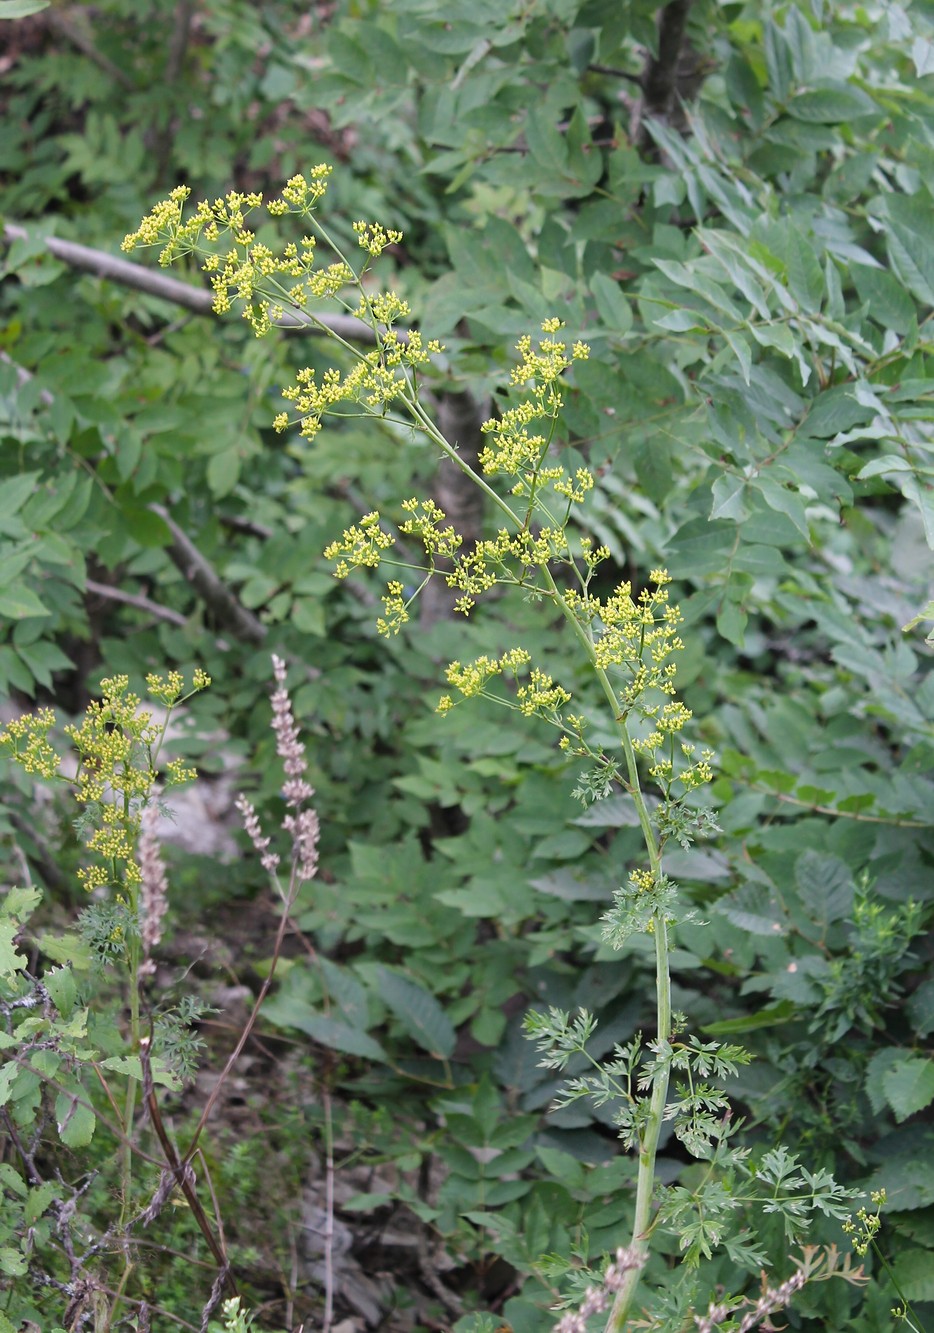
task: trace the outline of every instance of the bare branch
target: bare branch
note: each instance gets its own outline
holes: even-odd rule
[[[174,520],[163,505],[153,502],[148,508],[165,522],[171,534],[172,540],[168,548],[171,558],[185,579],[205,603],[221,625],[228,629],[238,638],[247,642],[260,643],[265,639],[267,631],[265,626],[239,601],[187,535]]]
[[[81,271],[142,291],[203,315],[213,314],[213,294],[204,288],[194,286],[114,255],[54,236],[44,239],[49,252],[62,262]],[[369,344],[376,343],[373,330],[351,315],[331,314],[311,315],[295,311],[286,313],[273,323],[282,328],[299,328],[310,334],[334,333],[348,341]],[[19,225],[5,224],[2,237],[6,243],[28,239],[29,232]]]
[[[112,586],[100,583],[90,579],[85,579],[86,591],[102,598],[132,606],[156,618],[181,627],[188,623],[185,616],[169,608],[163,607],[141,594],[133,594]]]
[[[596,63],[590,63],[587,67],[587,71],[601,74],[631,82],[637,86],[641,87],[643,81],[642,76],[619,68]]]

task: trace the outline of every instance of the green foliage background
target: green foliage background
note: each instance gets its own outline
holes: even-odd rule
[[[556,313],[594,348],[566,399],[573,451],[599,474],[586,522],[614,554],[614,579],[667,566],[686,617],[685,696],[716,759],[719,839],[669,857],[669,868],[696,898],[700,923],[678,928],[676,1004],[705,1035],[736,1035],[756,1052],[736,1093],[754,1144],[784,1140],[847,1183],[888,1190],[883,1243],[903,1292],[930,1319],[934,1304],[934,985],[931,942],[934,674],[923,628],[903,629],[931,598],[934,537],[934,12],[928,4],[693,4],[687,16],[691,55],[669,120],[633,125],[634,83],[656,41],[657,5],[603,0],[401,0],[309,5],[105,0],[4,25],[14,52],[3,76],[0,211],[11,232],[0,274],[0,693],[77,712],[104,675],[206,666],[215,687],[192,702],[181,751],[211,772],[221,729],[257,805],[275,818],[277,783],[266,704],[270,650],[288,658],[318,797],[325,875],[307,887],[296,917],[326,962],[292,964],[266,1011],[268,1023],[300,1040],[312,1068],[331,1050],[342,1095],[358,1099],[358,1142],[380,1156],[439,1162],[446,1179],[434,1201],[399,1192],[476,1274],[497,1254],[526,1275],[545,1253],[571,1249],[595,1260],[620,1237],[630,1168],[614,1151],[614,1129],[577,1105],[542,1121],[554,1087],[518,1028],[529,1002],[594,1008],[606,1050],[651,1021],[652,957],[636,940],[622,959],[602,945],[594,923],[640,842],[621,794],[582,812],[569,797],[578,775],[536,730],[475,707],[440,721],[432,712],[442,663],[511,643],[518,615],[525,644],[559,663],[560,638],[534,607],[415,627],[387,645],[371,635],[373,587],[336,585],[319,553],[358,514],[432,485],[437,459],[388,422],[329,427],[311,446],[271,433],[279,385],[334,354],[301,332],[256,342],[245,323],[212,321],[55,259],[48,235],[109,251],[177,181],[210,199],[232,187],[273,193],[293,172],[332,161],[328,224],[346,241],[358,215],[404,230],[393,279],[426,333],[449,347],[436,395],[465,391],[481,403],[504,378],[514,337]],[[788,1316],[794,1328],[883,1328],[894,1296],[830,1284],[807,1291]],[[62,906],[75,904],[68,828],[30,830],[31,788],[4,771],[4,846],[65,867]],[[172,553],[167,511],[263,629],[250,641],[194,590]],[[223,869],[193,858],[176,869],[194,917],[257,890],[263,877],[248,858]],[[503,1312],[519,1333],[544,1327],[542,1270]],[[106,588],[153,600],[172,620],[112,599]],[[672,1145],[662,1176],[674,1183],[686,1166]]]

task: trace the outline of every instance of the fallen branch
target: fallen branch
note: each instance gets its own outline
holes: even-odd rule
[[[100,250],[53,236],[45,237],[45,245],[53,256],[71,267],[166,300],[202,315],[213,314],[213,294],[205,288],[197,287]],[[296,311],[285,313],[273,323],[278,327],[289,329],[299,328],[310,334],[335,334],[349,342],[375,344],[375,336],[371,328],[350,315],[332,314],[317,316]],[[5,244],[29,239],[29,232],[21,226],[7,223],[2,230]]]
[[[163,505],[153,502],[149,507],[168,527],[172,539],[168,549],[171,558],[185,579],[204,602],[220,624],[227,628],[239,639],[258,644],[266,638],[267,629],[247,608],[242,605],[184,531],[177,524]]]
[[[181,627],[187,625],[187,618],[180,613],[155,603],[144,595],[128,593],[116,587],[100,583],[90,579],[85,579],[85,590],[104,599],[132,606],[156,618]]]

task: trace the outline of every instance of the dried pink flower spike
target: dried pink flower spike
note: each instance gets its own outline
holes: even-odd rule
[[[271,839],[263,836],[260,824],[253,805],[241,794],[236,799],[235,806],[243,818],[244,827],[252,842],[255,849],[260,855],[263,868],[270,874],[275,874],[279,863],[279,858],[277,854],[268,851]]]
[[[319,822],[316,811],[302,806],[314,796],[314,790],[304,777],[306,770],[305,750],[292,711],[291,702],[285,685],[287,670],[284,660],[273,654],[272,661],[277,686],[272,696],[273,719],[272,724],[276,737],[277,753],[282,760],[286,776],[281,791],[289,811],[283,821],[283,828],[292,838],[292,868],[295,881],[300,882],[313,878],[317,871],[318,859]],[[245,828],[268,874],[275,874],[279,864],[279,856],[269,850],[270,838],[264,836],[254,807],[242,794],[235,803],[243,819]]]
[[[611,1295],[618,1291],[624,1283],[626,1273],[644,1266],[647,1256],[633,1247],[627,1248],[620,1247],[604,1274],[602,1285],[588,1288],[578,1308],[567,1312],[554,1327],[553,1333],[586,1333],[587,1322],[591,1316],[603,1312],[610,1303]]]
[[[158,811],[156,804],[148,804],[142,812],[138,851],[141,878],[139,892],[139,918],[143,960],[139,969],[140,975],[152,975],[156,970],[150,955],[162,938],[162,924],[168,907],[167,890],[167,878],[156,830]]]

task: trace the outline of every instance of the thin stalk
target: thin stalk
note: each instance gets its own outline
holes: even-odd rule
[[[661,854],[641,786],[636,757],[625,717],[620,716],[618,698],[606,671],[597,664],[591,637],[563,597],[548,567],[542,571],[552,595],[585,651],[613,712],[629,778],[628,790],[636,809],[652,874],[657,878],[661,871]],[[640,1146],[635,1209],[631,1240],[631,1248],[640,1254],[647,1253],[658,1143],[668,1094],[669,1072],[664,1066],[654,1077],[647,1125]],[[656,958],[656,1030],[659,1041],[668,1041],[671,1030],[671,981],[667,923],[656,917],[654,935]],[[620,1333],[624,1330],[640,1278],[642,1265],[627,1270],[623,1286],[618,1291],[606,1325],[606,1333]]]
[[[669,1072],[666,1065],[655,1076],[651,1092],[649,1118],[640,1148],[635,1211],[633,1221],[631,1245],[636,1252],[644,1255],[648,1250],[647,1236],[649,1232],[658,1143],[668,1094]],[[654,935],[656,948],[657,1033],[660,1040],[668,1040],[671,1026],[671,986],[667,931],[666,922],[656,919]],[[626,1271],[623,1285],[617,1292],[606,1326],[606,1333],[623,1333],[626,1325],[642,1270],[640,1266]]]

